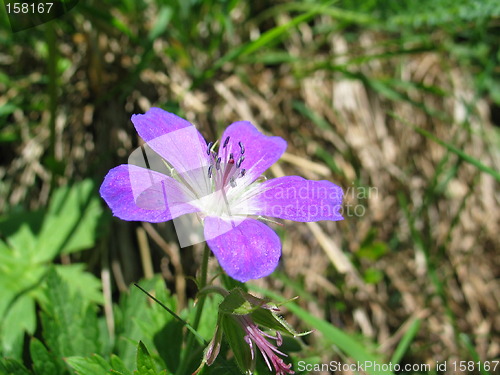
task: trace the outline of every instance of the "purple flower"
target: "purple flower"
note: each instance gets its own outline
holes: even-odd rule
[[[285,353],[281,352],[278,348],[283,342],[280,331],[295,337],[304,335],[308,333],[299,334],[278,315],[279,309],[276,305],[247,293],[238,288],[232,290],[228,292],[216,286],[214,291],[224,296],[224,300],[220,303],[219,308],[218,320],[214,336],[205,351],[203,361],[199,368],[193,375],[197,374],[205,364],[212,365],[219,354],[223,337],[224,336],[232,350],[233,355],[241,371],[246,374],[253,374],[256,365],[257,349],[261,353],[270,371],[275,371],[276,375],[294,374],[290,364],[286,364],[280,356],[287,357]],[[265,328],[266,332],[259,327]]]
[[[258,348],[262,355],[270,371],[274,368],[276,375],[294,374],[294,372],[291,368],[291,364],[285,364],[283,360],[277,355],[288,356],[276,348],[282,345],[282,338],[280,333],[276,330],[276,336],[269,335],[261,330],[253,321],[249,315],[233,316],[244,330],[245,334],[245,342],[250,346],[251,357],[252,361],[255,361],[255,348]],[[276,346],[269,342],[266,338],[272,339],[276,341]]]
[[[164,222],[186,214],[195,213],[203,223],[205,240],[228,275],[242,282],[267,276],[276,268],[281,254],[281,244],[278,236],[271,228],[254,218],[263,216],[304,222],[324,220],[343,220],[338,211],[342,202],[342,189],[329,181],[309,181],[297,176],[283,177],[265,181],[260,178],[263,172],[278,160],[287,147],[283,138],[264,136],[251,123],[243,121],[233,123],[225,130],[217,151],[213,143],[207,144],[203,137],[190,122],[158,108],[152,108],[145,115],[132,115],[132,121],[138,133],[152,150],[162,158],[162,163],[171,171],[167,174],[129,164],[121,165],[109,171],[100,189],[100,193],[115,215],[121,219],[131,221]]]

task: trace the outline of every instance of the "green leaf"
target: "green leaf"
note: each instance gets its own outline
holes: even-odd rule
[[[92,180],[85,180],[72,186],[68,186],[60,188],[55,192],[51,200],[47,214],[44,220],[38,240],[37,252],[34,259],[39,262],[49,261],[58,254],[78,251],[92,247],[95,243],[97,226],[102,215],[102,211],[99,200],[94,191],[94,186]]]
[[[364,245],[356,252],[356,256],[368,259],[372,261],[375,261],[379,259],[389,251],[388,245],[384,242],[379,241],[375,241],[368,244]]]
[[[239,318],[238,316],[234,316],[223,314],[220,319],[220,323],[223,333],[229,344],[229,345],[233,352],[238,366],[243,373],[247,373],[247,371],[253,369],[255,365],[255,357],[252,361],[252,357],[249,345],[244,340],[245,333],[243,329],[235,319]]]
[[[62,375],[66,373],[59,363],[55,358],[37,338],[33,338],[30,343],[30,350],[31,358],[33,362],[33,368],[36,374],[37,375]]]
[[[25,368],[23,364],[22,364],[16,360],[12,359],[8,359],[0,358],[0,374],[5,375],[33,375],[32,373]]]
[[[160,11],[158,15],[156,16],[156,20],[148,35],[148,40],[151,42],[158,38],[162,34],[166,31],[172,17],[173,12],[171,7],[163,6]]]
[[[14,302],[1,322],[1,338],[3,355],[21,359],[23,349],[25,332],[29,334],[33,334],[36,327],[35,304],[31,296],[27,295],[23,295]]]
[[[102,304],[104,303],[103,296],[101,290],[101,281],[92,274],[84,271],[86,264],[70,264],[72,265],[56,266],[57,273],[67,285],[70,293],[75,294],[77,293],[87,301]]]
[[[119,308],[114,308],[115,316],[115,328],[117,336],[121,338],[116,343],[116,352],[124,362],[126,368],[133,368],[137,362],[135,360],[138,341],[148,337],[153,337],[155,332],[159,331],[159,327],[155,327],[151,322],[151,307],[149,298],[137,288],[132,288],[128,294],[122,294]],[[152,290],[159,281],[160,283],[160,278],[153,279],[140,281],[140,285],[146,290]],[[167,313],[163,312],[163,317],[168,317]],[[143,333],[146,329],[147,334]]]
[[[68,287],[54,269],[51,269],[47,276],[45,291],[45,300],[42,306],[42,310],[41,317],[44,336],[49,347],[53,350],[55,355],[59,358],[73,356],[89,355],[100,351],[99,344],[99,331],[96,313],[94,306],[90,305],[83,300],[78,293],[71,294]]]
[[[137,350],[137,371],[133,374],[140,375],[159,375],[156,369],[156,366],[147,349],[144,344],[140,340]]]
[[[231,290],[219,306],[219,311],[225,314],[247,315],[259,307],[251,304],[245,297],[242,290],[236,288]]]
[[[352,358],[356,361],[364,363],[367,361],[371,363],[376,367],[382,368],[380,358],[366,350],[364,345],[357,340],[341,330],[332,325],[326,321],[315,316],[303,309],[293,302],[289,302],[286,307],[305,323],[322,334],[323,338],[332,345],[336,346],[343,352]],[[273,292],[251,285],[252,288],[277,301],[284,299]],[[367,373],[373,375],[393,375],[392,371],[383,371],[367,370]]]
[[[95,354],[89,357],[70,357],[65,359],[68,364],[74,369],[78,375],[109,375],[110,373],[111,365],[106,362],[101,356]]]
[[[36,251],[37,243],[37,239],[32,229],[30,224],[20,221],[24,219],[24,215],[15,215],[11,218],[6,218],[10,223],[2,223],[2,232],[5,232],[7,236],[7,242],[12,251],[14,257],[27,257],[31,254]],[[14,232],[9,233],[11,229],[9,227],[13,225],[17,226]]]
[[[384,275],[382,271],[375,268],[369,268],[364,271],[363,276],[363,280],[368,284],[375,284],[379,282],[383,279]]]
[[[299,334],[280,316],[275,312],[271,310],[261,308],[255,311],[251,314],[252,318],[256,324],[274,330],[279,331],[286,334],[294,336],[299,336]]]
[[[112,372],[117,374],[126,375],[133,375],[131,371],[127,369],[123,361],[117,356],[113,354],[112,356],[111,354],[111,360]]]

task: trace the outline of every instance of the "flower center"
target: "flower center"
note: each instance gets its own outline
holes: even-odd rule
[[[210,142],[207,147],[207,153],[210,157],[210,164],[208,168],[207,174],[212,183],[213,192],[221,190],[225,195],[225,190],[228,186],[235,188],[237,185],[236,179],[244,176],[246,171],[241,165],[245,159],[245,148],[242,142],[238,142],[239,149],[239,153],[235,156],[233,152],[228,152],[228,144],[231,137],[227,136],[222,146],[222,153],[220,149],[217,154],[212,148],[214,143]]]
[[[219,216],[232,216],[230,202],[237,198],[236,190],[230,192],[229,188],[233,189],[237,187],[237,179],[241,178],[245,176],[246,170],[241,166],[245,159],[245,148],[242,142],[237,143],[238,147],[234,147],[234,144],[229,145],[230,138],[228,135],[217,152],[214,151],[214,143],[210,142],[207,147],[207,155],[209,155],[210,161],[208,168],[205,173],[208,178],[209,189],[212,193],[203,200],[203,211],[209,214]]]

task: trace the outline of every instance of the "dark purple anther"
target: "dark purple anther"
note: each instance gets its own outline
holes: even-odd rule
[[[210,165],[208,169],[208,177],[211,178],[212,176],[213,165]]]
[[[233,153],[230,153],[228,163],[230,164],[234,164],[234,160]]]
[[[246,169],[242,168],[244,169],[241,169],[240,173],[240,177],[243,177],[245,175],[246,171]]]
[[[216,163],[216,169],[219,170],[220,170],[221,158],[222,157],[218,157]]]
[[[239,142],[238,143],[238,144],[241,150],[241,151],[242,156],[245,152],[245,150],[244,146],[241,141]]]
[[[212,146],[214,145],[214,142],[209,142],[208,146],[207,147],[207,155],[210,155]]]
[[[245,157],[243,156],[241,156],[238,160],[236,164],[236,167],[239,168],[240,168],[242,162],[244,161]]]
[[[223,146],[224,149],[227,145],[230,139],[229,135],[225,140]]]

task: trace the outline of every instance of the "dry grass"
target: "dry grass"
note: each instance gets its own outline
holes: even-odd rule
[[[349,211],[344,222],[325,222],[309,225],[286,222],[281,271],[292,280],[300,281],[315,300],[300,302],[310,310],[351,332],[359,332],[380,344],[381,351],[389,356],[414,318],[424,319],[412,347],[409,363],[431,363],[468,357],[459,333],[468,333],[481,360],[500,357],[500,265],[498,231],[500,219],[498,182],[396,119],[396,115],[452,144],[490,166],[499,166],[500,156],[495,146],[497,134],[489,122],[488,104],[474,98],[468,71],[452,66],[448,57],[431,52],[363,63],[355,69],[368,77],[391,77],[439,87],[450,94],[443,97],[419,90],[408,90],[409,98],[445,115],[441,119],[406,101],[391,100],[356,80],[324,70],[307,71],[307,66],[290,64],[269,67],[262,64],[231,65],[201,88],[191,90],[191,78],[174,60],[162,53],[166,42],[159,40],[153,45],[162,69],[144,68],[133,91],[122,101],[119,97],[96,101],[123,79],[135,56],[126,55],[115,45],[121,41],[82,25],[82,29],[61,45],[62,54],[73,66],[62,78],[56,126],[55,156],[67,164],[55,183],[91,176],[99,180],[109,168],[124,160],[138,142],[129,120],[130,113],[144,112],[157,103],[178,102],[183,113],[200,128],[206,137],[213,140],[228,123],[245,118],[267,132],[287,139],[288,152],[270,174],[296,174],[312,179],[328,179],[344,187],[347,194],[344,202],[358,207],[361,216]],[[40,159],[49,146],[48,113],[16,110],[10,121],[20,129],[21,141],[1,153],[11,155],[0,168],[2,195],[6,198],[0,208],[26,203],[31,209],[46,205],[53,176]],[[341,64],[343,54],[371,52],[381,36],[365,31],[354,44],[333,33],[327,49],[311,50],[312,29],[304,23],[284,44],[291,55],[308,59],[332,59]],[[173,271],[192,274],[197,267],[192,252],[178,249],[169,225],[160,225],[155,229],[145,225],[156,263],[163,258],[161,270],[180,294],[190,288]],[[142,273],[137,267],[136,234],[128,229],[136,224],[113,223],[114,238],[110,255],[117,284],[124,286]],[[293,102],[303,103],[329,126],[323,129],[294,108]],[[370,260],[359,252],[379,243],[388,251],[383,255]],[[281,281],[270,279],[259,283],[285,289],[282,293],[291,297],[297,293]],[[373,284],[365,280],[368,270],[379,270],[381,278]],[[367,199],[357,197],[362,187],[375,189]],[[7,87],[0,99],[6,101],[17,93]],[[325,362],[336,356],[333,348],[324,348]],[[36,75],[24,79],[37,82]],[[40,125],[28,128],[29,121]],[[166,242],[156,235],[159,230]],[[344,309],[335,308],[340,301]]]

